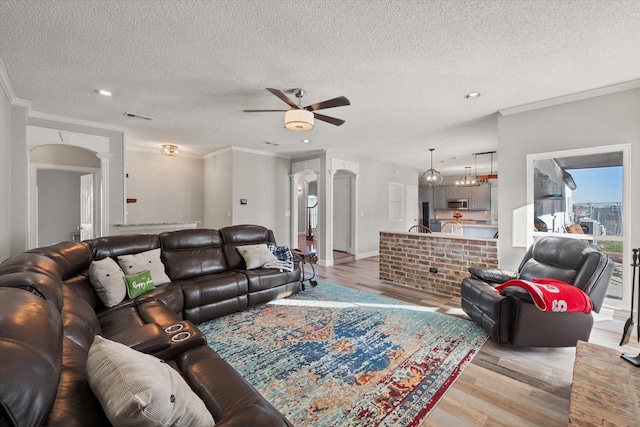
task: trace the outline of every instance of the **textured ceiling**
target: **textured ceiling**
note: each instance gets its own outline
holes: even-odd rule
[[[219,1],[0,0],[0,55],[17,97],[31,101],[33,111],[128,127],[128,144],[157,148],[162,143],[176,143],[185,151],[200,155],[230,145],[292,155],[327,148],[337,148],[424,170],[429,164],[428,148],[434,148],[434,166],[449,175],[474,164],[471,153],[496,150],[496,112],[502,109],[640,79],[640,1],[570,1],[548,0],[524,1]],[[299,86],[307,91],[303,105],[343,95],[350,99],[351,105],[321,112],[347,120],[340,128],[319,121],[311,132],[298,133],[283,129],[283,113],[243,113],[242,109],[284,109],[287,105],[266,91],[266,86],[288,91]],[[153,122],[123,117],[125,111],[153,117]],[[488,155],[478,159],[478,173],[488,170]],[[98,87],[113,91],[113,98],[101,97],[94,92]],[[463,95],[474,90],[483,93],[479,99],[467,100]]]

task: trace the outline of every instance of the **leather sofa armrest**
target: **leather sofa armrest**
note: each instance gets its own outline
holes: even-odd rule
[[[518,277],[517,272],[495,268],[479,267],[470,267],[468,270],[472,277],[472,278],[477,279],[483,280],[489,283],[499,284]]]
[[[494,286],[479,279],[467,278],[462,280],[461,293],[461,304],[464,311],[477,323],[482,326],[485,331],[490,334],[495,341],[499,343],[504,343],[509,342],[510,323],[512,313],[513,299],[499,293]]]
[[[153,323],[140,326],[129,328],[110,337],[111,340],[118,342],[138,351],[149,354],[154,354],[171,347],[171,339],[160,325]]]

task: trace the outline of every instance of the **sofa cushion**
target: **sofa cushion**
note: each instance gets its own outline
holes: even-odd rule
[[[236,247],[238,251],[245,261],[246,269],[254,269],[262,267],[264,264],[278,260],[274,254],[269,249],[266,244],[259,244],[257,245],[245,245]]]
[[[191,389],[177,371],[155,357],[138,352],[124,345],[97,336],[89,351],[87,370],[90,386],[100,401],[107,416],[113,425],[124,426],[214,426],[213,418],[203,402]]]
[[[92,260],[92,252],[90,247],[87,243],[83,242],[64,241],[55,244],[33,249],[27,253],[37,253],[51,258],[59,267],[63,280],[86,271],[89,267]]]
[[[131,255],[121,255],[117,257],[118,263],[125,273],[127,275],[133,275],[138,274],[146,270],[150,270],[152,279],[155,284],[161,284],[170,282],[169,278],[166,274],[164,265],[160,258],[160,248]]]
[[[257,269],[243,272],[248,279],[249,292],[251,293],[273,288],[286,283],[297,282],[300,280],[301,274],[301,270],[297,268],[290,272],[288,271],[282,271],[275,269]]]
[[[218,230],[204,229],[187,229],[161,233],[160,238],[162,246],[162,259],[169,277],[173,280],[185,280],[193,277],[224,272],[228,270],[222,246],[222,238]]]
[[[205,346],[199,346],[184,352],[175,358],[179,370],[187,381],[191,384],[194,390],[203,400],[220,424],[239,426],[266,427],[282,427],[291,426],[282,415],[268,402],[264,399],[256,389],[240,376],[238,372],[209,347]]]
[[[127,293],[130,298],[135,298],[148,292],[154,289],[154,283],[151,276],[151,272],[148,270],[132,275],[123,277],[126,283]]]
[[[7,414],[6,422],[10,425],[31,426],[43,426],[56,396],[61,369],[62,345],[62,323],[60,314],[53,306],[43,299],[29,292],[14,288],[0,288],[0,424],[5,424],[3,414]]]
[[[160,241],[158,235],[152,234],[135,234],[133,235],[119,235],[102,237],[86,241],[91,247],[93,254],[93,259],[97,260],[109,257],[116,259],[121,255],[135,254],[155,249],[160,248]]]
[[[245,263],[242,257],[236,249],[239,246],[261,244],[266,244],[269,242],[275,242],[272,231],[264,227],[255,225],[237,225],[222,228],[220,231],[224,244],[224,252],[227,263],[229,269],[233,269],[240,270],[245,269]]]
[[[93,261],[90,266],[89,271],[90,280],[96,291],[100,299],[106,307],[111,307],[116,305],[124,300],[127,291],[124,280],[125,274],[118,264],[111,258],[108,257],[101,260]]]
[[[88,351],[93,341],[94,336],[101,333],[101,327],[94,309],[84,298],[67,286],[62,287],[64,298],[64,305],[62,313],[62,318],[64,330],[64,336],[74,342]]]

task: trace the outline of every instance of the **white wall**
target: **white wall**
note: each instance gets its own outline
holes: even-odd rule
[[[43,246],[71,239],[71,233],[76,232],[80,224],[80,177],[85,173],[60,170],[40,170],[37,174],[38,198],[38,246]]]
[[[11,185],[12,181],[11,166],[11,104],[2,86],[0,84],[0,262],[10,256],[11,252]]]
[[[323,168],[328,171],[333,159],[339,159],[357,163],[359,168],[357,180],[357,207],[356,218],[357,228],[356,257],[364,256],[377,253],[379,248],[379,231],[406,231],[406,221],[394,222],[389,222],[388,218],[389,186],[390,182],[400,183],[404,185],[418,185],[418,170],[375,160],[364,156],[360,156],[335,150],[327,150],[325,158],[322,164]],[[320,204],[327,209],[320,211],[321,230],[331,230],[326,221],[331,220],[332,214],[329,203]],[[319,185],[320,197],[321,202],[326,199],[326,189],[330,188],[331,173],[327,173],[320,177],[323,185]],[[330,255],[330,245],[320,248],[320,259],[327,259]],[[331,243],[333,238],[330,234],[326,234],[326,241]]]
[[[516,269],[527,248],[519,237],[528,225],[521,215],[527,204],[527,155],[531,154],[592,147],[597,147],[620,144],[631,144],[629,176],[632,196],[630,200],[625,200],[625,209],[629,209],[632,219],[640,207],[640,198],[633,196],[637,193],[640,180],[640,168],[635,167],[640,161],[640,89],[634,89],[524,112],[498,117],[498,149],[501,164],[515,166],[501,168],[499,175],[499,263],[501,268]],[[629,233],[632,243],[640,240],[640,228],[630,223],[624,233]]]
[[[97,168],[101,168],[100,160],[96,155],[96,153],[81,147],[56,144],[57,145],[43,145],[39,146],[30,153],[29,158],[31,163],[52,164],[70,166],[77,166]]]
[[[220,150],[205,156],[204,165],[204,182],[203,186],[204,192],[204,228],[218,229],[232,224],[232,171],[233,165],[232,152],[230,148]]]
[[[127,203],[127,224],[201,221],[200,228],[204,220],[204,159],[189,157],[183,155],[173,156],[168,156],[157,153],[139,151],[128,149],[125,163],[126,185],[126,198],[138,199],[136,203]]]
[[[119,234],[114,224],[124,223],[125,204],[124,181],[124,132],[116,130],[111,130],[105,127],[77,124],[75,120],[64,121],[64,118],[58,120],[54,118],[29,117],[27,125],[70,132],[105,137],[109,139],[109,152],[112,156],[108,159],[109,179],[108,185],[109,196],[109,202],[108,223],[106,235],[112,235]],[[24,145],[24,151],[26,152],[26,145]]]
[[[270,155],[235,148],[232,150],[233,156],[233,189],[231,197],[233,224],[256,224],[264,226],[273,231],[277,242],[284,244],[290,241],[290,225],[291,215],[290,196],[291,190],[290,167],[291,159]],[[240,205],[241,199],[247,199],[247,205]]]
[[[27,111],[26,107],[19,105],[11,105],[11,136],[10,145],[11,195],[10,199],[11,211],[11,227],[10,231],[11,249],[11,256],[25,251],[28,247],[28,158],[26,145],[27,133]]]

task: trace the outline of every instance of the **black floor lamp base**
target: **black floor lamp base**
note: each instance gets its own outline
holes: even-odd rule
[[[636,355],[635,356],[629,353],[623,353],[620,357],[630,363],[637,367],[640,367],[640,354]]]

